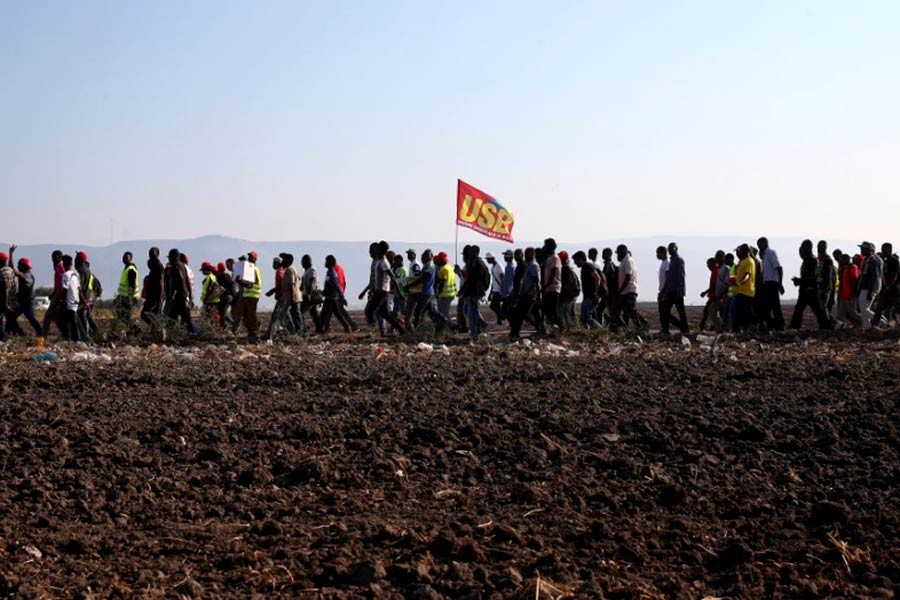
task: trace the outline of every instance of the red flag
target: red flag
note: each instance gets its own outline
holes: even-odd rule
[[[513,243],[512,231],[514,224],[514,215],[493,197],[458,179],[457,212],[457,225],[471,229],[483,235]]]

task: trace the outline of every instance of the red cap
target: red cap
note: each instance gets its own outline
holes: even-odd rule
[[[82,251],[81,251],[76,254],[76,259],[82,262],[86,262],[88,260],[88,256],[86,252]]]
[[[184,255],[184,262],[186,265],[189,264],[189,257],[186,255]]]
[[[212,264],[208,262],[203,262],[201,266],[201,270],[207,270],[205,269],[214,270],[214,268]]]
[[[3,252],[0,252],[0,261],[4,262],[8,260],[8,258],[9,258],[7,254]]]
[[[224,262],[219,262],[217,266],[217,269],[218,273],[223,273],[227,270],[226,265]]]
[[[258,254],[254,251],[252,251],[248,253],[248,256],[254,261],[256,261],[258,258]]]
[[[21,269],[23,265],[24,267],[30,270],[32,267],[30,260],[26,257],[23,258],[19,260],[20,269]]]
[[[567,251],[560,251],[559,254],[560,259],[564,262],[569,260],[569,255]]]
[[[449,258],[446,252],[439,252],[435,258],[436,261],[446,264]]]

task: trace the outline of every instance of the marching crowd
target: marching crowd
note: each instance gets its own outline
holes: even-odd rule
[[[458,265],[444,252],[407,250],[404,256],[393,252],[385,241],[370,244],[370,280],[357,298],[366,300],[365,321],[385,336],[391,329],[399,334],[420,327],[426,315],[438,333],[454,330],[467,333],[475,341],[489,327],[479,308],[487,302],[499,326],[508,321],[510,339],[517,339],[527,322],[541,335],[557,335],[578,325],[586,329],[648,328],[637,306],[639,290],[637,265],[627,246],[574,252],[558,251],[556,241],[549,237],[541,247],[507,250],[499,258],[475,245],[465,246]],[[134,312],[140,307],[140,320],[158,332],[177,325],[194,334],[200,330],[191,311],[199,306],[203,325],[236,336],[243,324],[251,343],[261,339],[257,304],[264,293],[276,302],[262,339],[273,339],[284,333],[329,332],[333,317],[348,334],[360,330],[347,309],[345,272],[334,256],[326,256],[322,278],[309,255],[301,256],[299,270],[292,254],[283,253],[272,260],[273,286],[265,292],[257,252],[201,267],[200,297],[194,298],[195,275],[185,254],[171,248],[164,265],[157,247],[149,249],[146,274],[142,280],[132,253],[126,251],[114,301],[115,313],[125,335],[141,333]],[[859,245],[859,253],[828,252],[828,242],[805,240],[798,249],[802,261],[799,275],[791,279],[799,294],[789,326],[798,330],[808,307],[821,329],[854,326],[866,329],[895,322],[900,304],[900,262],[890,243],[882,244],[880,253],[870,241]],[[18,319],[23,316],[40,339],[55,325],[65,339],[90,342],[99,332],[92,310],[103,289],[84,251],[71,255],[53,251],[54,288],[42,324],[35,317],[33,303],[35,279],[29,258],[14,259],[16,245],[7,253],[0,252],[0,339],[25,333]],[[720,250],[707,260],[710,284],[699,295],[707,301],[698,329],[718,331],[778,331],[786,328],[780,300],[785,291],[783,270],[777,254],[762,237],[754,247],[744,242],[730,254]],[[690,331],[685,305],[685,264],[675,243],[656,248],[659,270],[657,302],[661,334],[667,337],[674,326],[684,335]]]

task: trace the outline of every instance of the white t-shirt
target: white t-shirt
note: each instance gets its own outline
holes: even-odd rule
[[[66,292],[67,310],[77,310],[79,305],[80,297],[79,293],[80,287],[80,279],[78,273],[73,268],[62,275],[62,287]]]
[[[633,257],[629,254],[620,262],[618,271],[619,285],[622,294],[629,294],[631,293],[638,294],[638,278],[635,263]],[[627,275],[631,275],[631,278],[627,286],[622,290],[622,286]]]
[[[666,259],[661,261],[659,269],[659,291],[662,292],[665,288],[667,273],[669,269],[669,261],[670,260]]]
[[[376,260],[375,265],[375,285],[374,289],[377,291],[381,291],[390,292],[391,288],[391,279],[388,273],[390,270],[390,265],[386,259],[382,258],[381,260]]]
[[[491,267],[492,280],[492,284],[491,293],[501,293],[503,274],[504,276],[504,269],[499,264],[495,262]]]

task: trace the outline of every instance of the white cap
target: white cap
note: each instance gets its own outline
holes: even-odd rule
[[[486,259],[491,259],[495,258],[493,254],[491,252],[487,252],[487,253],[485,256]]]

